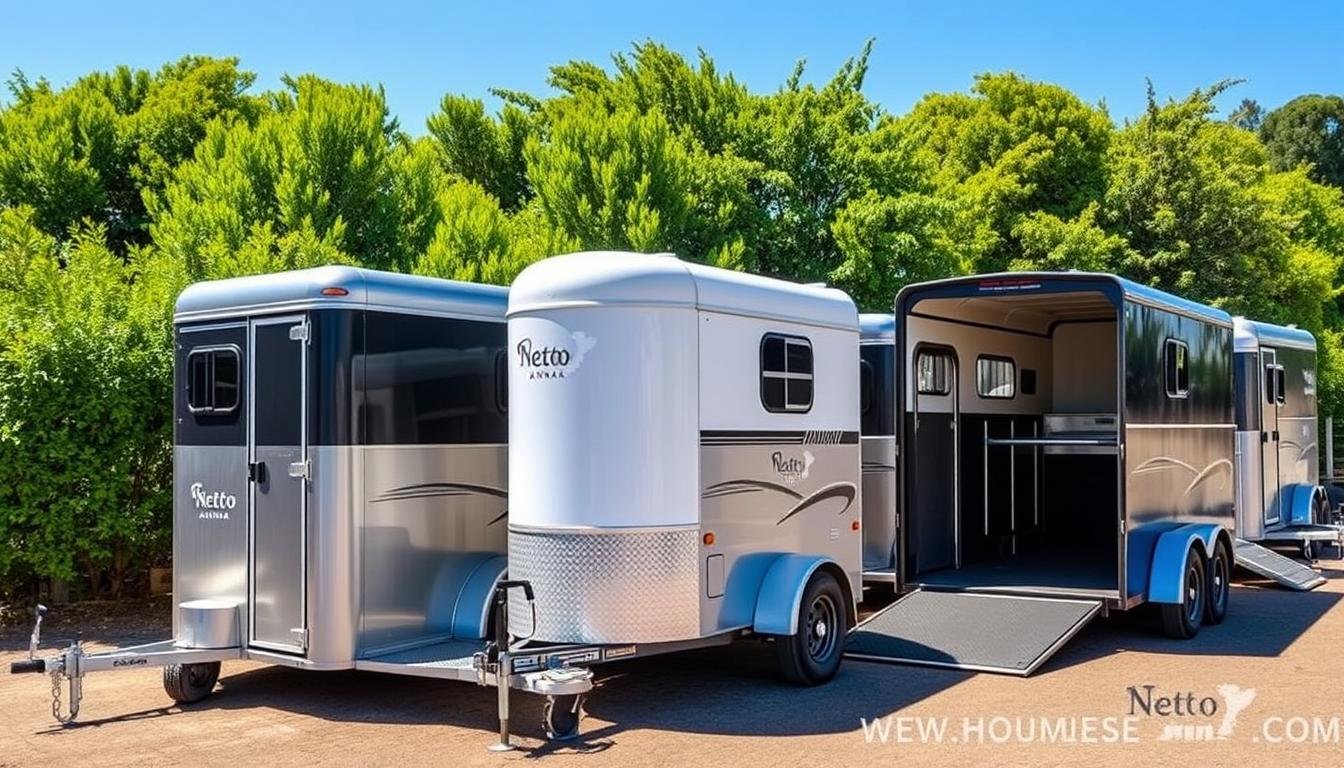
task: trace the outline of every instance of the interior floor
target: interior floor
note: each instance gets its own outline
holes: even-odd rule
[[[1074,595],[1105,597],[1118,595],[1114,556],[1102,551],[1053,549],[1020,554],[977,562],[958,568],[946,568],[921,574],[915,582],[928,588],[992,592]]]

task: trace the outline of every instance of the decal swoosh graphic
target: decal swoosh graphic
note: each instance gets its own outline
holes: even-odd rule
[[[509,495],[506,490],[488,486],[466,483],[436,482],[410,485],[389,489],[370,501],[370,503],[377,503],[415,499],[453,497],[475,495],[507,500]],[[507,503],[505,509],[496,517],[486,524],[488,526],[496,525],[508,517]]]
[[[1217,459],[1201,470],[1196,470],[1195,466],[1170,457],[1156,457],[1143,462],[1131,472],[1131,476],[1135,476],[1179,469],[1188,472],[1194,477],[1186,487],[1183,494],[1188,496],[1197,486],[1216,476],[1225,481],[1222,471],[1225,470],[1228,476],[1232,473],[1232,462],[1227,459]]]
[[[822,488],[796,505],[778,521],[776,525],[782,524],[792,517],[826,500],[837,498],[844,499],[845,503],[838,514],[844,514],[852,504],[856,496],[856,488],[852,483],[838,482]]]
[[[731,493],[736,493],[765,490],[786,494],[795,499],[803,499],[802,495],[787,486],[767,481],[742,479],[726,481],[709,486],[702,494],[702,498],[710,498]]]

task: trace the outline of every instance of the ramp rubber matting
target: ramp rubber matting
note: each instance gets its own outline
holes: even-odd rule
[[[397,651],[375,655],[356,660],[356,669],[406,675],[455,679],[468,679],[474,675],[473,654],[483,648],[483,642],[443,641]]]
[[[1310,567],[1251,542],[1237,539],[1234,545],[1234,558],[1236,565],[1262,577],[1270,579],[1287,588],[1299,591],[1308,591],[1324,584],[1326,580],[1322,574]]]
[[[922,590],[911,593],[854,628],[847,641],[845,656],[851,659],[1020,675],[1031,674],[1101,611],[1103,601]]]

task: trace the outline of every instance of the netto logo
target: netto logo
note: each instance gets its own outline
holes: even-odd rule
[[[202,482],[195,482],[190,487],[190,494],[196,509],[199,510],[198,519],[230,519],[229,512],[237,506],[237,496],[220,491],[206,492]]]
[[[581,365],[586,355],[597,344],[596,339],[580,331],[571,334],[568,341],[572,343],[572,351],[569,344],[559,345],[536,345],[530,337],[525,337],[517,343],[515,350],[520,368],[527,372],[528,379],[563,379],[577,371]]]
[[[1149,717],[1174,718],[1194,718],[1195,722],[1165,723],[1160,741],[1203,741],[1228,739],[1233,735],[1238,718],[1256,697],[1256,689],[1244,689],[1234,684],[1222,684],[1216,687],[1221,703],[1211,695],[1199,696],[1193,692],[1187,691],[1154,696],[1155,685],[1131,686],[1127,689],[1130,701],[1129,715],[1136,716],[1141,713]]]
[[[804,450],[801,457],[785,457],[783,453],[779,451],[774,452],[771,457],[774,471],[788,484],[792,484],[801,479],[807,478],[811,467],[815,460],[814,455],[809,450]]]

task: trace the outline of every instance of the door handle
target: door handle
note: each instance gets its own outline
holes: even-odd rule
[[[1280,440],[1280,434],[1279,430],[1274,430],[1272,433],[1272,440],[1276,441],[1276,442]]]
[[[264,461],[256,461],[252,462],[248,462],[248,480],[252,482],[264,482],[266,475],[266,466]]]
[[[288,465],[287,472],[289,477],[299,479],[308,479],[310,471],[309,466],[309,461],[303,461],[293,462]]]

